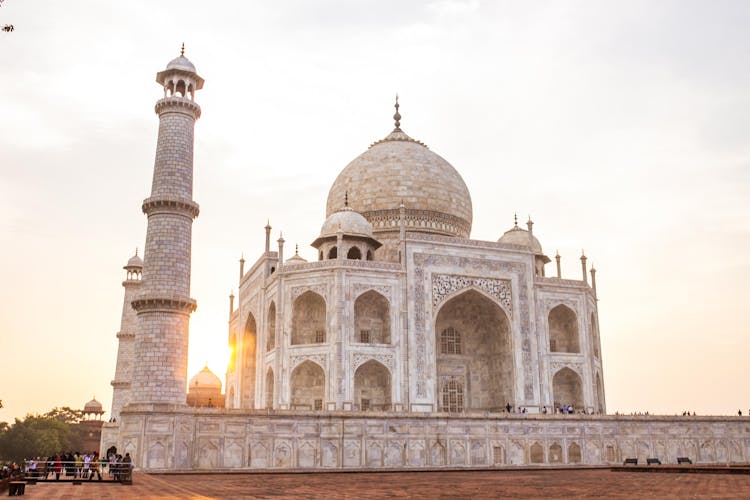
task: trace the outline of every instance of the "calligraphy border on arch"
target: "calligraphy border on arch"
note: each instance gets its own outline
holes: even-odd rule
[[[433,312],[438,308],[447,297],[461,290],[474,286],[485,292],[496,299],[505,307],[507,312],[512,315],[512,298],[511,281],[506,279],[486,278],[461,275],[443,274],[432,274],[432,300]]]

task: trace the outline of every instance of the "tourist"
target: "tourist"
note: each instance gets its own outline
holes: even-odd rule
[[[56,480],[59,480],[61,474],[63,470],[63,458],[61,454],[56,454],[54,458],[54,464],[53,469],[55,476]]]
[[[741,410],[742,409],[738,410],[738,416],[742,416],[742,412]]]
[[[84,456],[79,452],[77,450],[73,456],[74,464],[74,478],[81,478],[82,476],[84,461]]]
[[[90,457],[90,465],[91,471],[89,477],[88,475],[88,480],[91,481],[95,475],[98,476],[98,480],[100,481],[102,480],[101,469],[101,462],[100,464],[98,453],[94,452]]]

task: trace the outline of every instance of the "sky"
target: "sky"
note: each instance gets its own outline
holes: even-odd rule
[[[0,32],[0,261],[5,263],[0,284],[0,422],[61,406],[80,407],[94,396],[109,409],[123,296],[124,263],[145,240],[146,220],[139,207],[150,191],[158,122],[152,106],[163,93],[154,76],[179,54],[180,44],[207,83],[195,96],[204,113],[196,125],[194,197],[202,209],[193,226],[192,295],[199,303],[190,325],[189,377],[207,365],[223,379],[227,358],[228,294],[237,288],[239,259],[243,252],[249,266],[262,253],[266,221],[306,258],[316,259],[311,246],[324,219],[327,191],[342,168],[392,129],[393,97],[399,93],[402,129],[448,160],[462,174],[474,201],[473,239],[496,241],[513,223],[513,213],[534,218],[534,232],[550,256],[560,252],[564,277],[579,279],[581,250],[596,267],[607,411],[667,413],[729,414],[750,409],[748,313],[750,227],[750,3],[741,1],[581,1],[379,0],[176,2],[135,0],[131,2],[7,0],[0,7],[0,25],[14,23],[13,33]]]

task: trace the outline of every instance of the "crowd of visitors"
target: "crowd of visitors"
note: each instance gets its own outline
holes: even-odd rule
[[[119,481],[130,477],[130,473],[134,465],[128,452],[124,456],[118,454],[116,448],[111,447],[105,455],[100,456],[98,452],[84,453],[77,452],[57,453],[48,457],[38,457],[27,461],[24,472],[27,477],[31,478],[60,480],[60,478],[88,480],[90,481],[96,479],[101,481],[106,474],[112,480]]]

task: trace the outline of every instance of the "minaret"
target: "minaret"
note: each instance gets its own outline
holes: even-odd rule
[[[142,283],[140,292],[131,304],[137,313],[137,335],[131,397],[132,403],[151,403],[186,404],[189,317],[196,307],[196,301],[190,298],[191,250],[191,232],[193,219],[199,214],[199,205],[192,200],[194,125],[202,110],[194,101],[195,91],[202,88],[204,81],[197,73],[192,63],[184,56],[184,44],[182,54],[168,64],[165,70],[157,73],[156,80],[164,88],[164,97],[157,102],[155,108],[160,121],[155,160],[151,196],[144,201],[142,208],[148,219]]]
[[[124,296],[120,330],[117,334],[118,342],[118,349],[115,376],[111,382],[113,393],[111,416],[115,421],[119,421],[121,408],[129,403],[130,397],[134,351],[136,320],[136,314],[130,304],[141,287],[141,278],[143,263],[136,248],[135,256],[131,257],[123,268],[126,272],[126,280],[121,283],[124,288]]]

